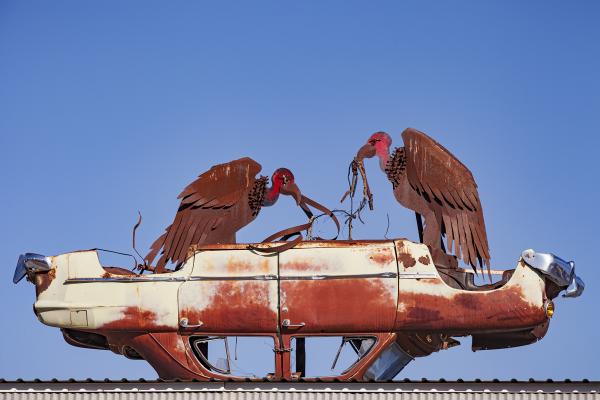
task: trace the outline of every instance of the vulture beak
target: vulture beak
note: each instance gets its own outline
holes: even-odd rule
[[[363,160],[366,158],[371,158],[375,156],[377,152],[375,145],[368,142],[359,149],[356,156],[354,160],[355,166],[360,174],[362,178],[363,184],[363,194],[368,201],[369,209],[372,210],[374,209],[373,202],[373,197],[371,192],[369,186],[364,166]],[[352,195],[354,194],[355,186],[352,190]]]
[[[281,188],[281,193],[287,195],[291,195],[295,200],[298,206],[301,206],[302,200],[302,195],[299,188],[298,187],[295,183],[296,182],[291,181],[284,184]]]
[[[309,219],[313,217],[313,213],[311,212],[309,208],[306,204],[298,186],[293,182],[291,182],[284,185],[280,191],[284,194],[291,195],[295,200],[297,204],[303,211]]]
[[[376,150],[375,146],[369,143],[367,143],[358,150],[356,157],[356,161],[360,163],[362,163],[363,159],[366,158],[371,158],[375,156],[376,154]]]
[[[308,218],[311,219],[314,215],[304,201],[303,199],[299,204],[298,204]]]

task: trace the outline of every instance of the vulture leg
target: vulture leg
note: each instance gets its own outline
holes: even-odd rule
[[[424,238],[423,237],[423,226],[421,214],[420,214],[417,212],[415,212],[416,219],[418,231],[419,239],[420,243],[423,243]]]
[[[434,249],[441,249],[441,227],[437,220],[434,212],[431,211],[424,215],[425,221],[425,225],[423,235],[423,243],[424,243]]]
[[[236,236],[235,232],[230,235],[225,235],[227,236],[222,237],[220,243],[227,244],[233,244],[237,243],[236,240]]]
[[[423,243],[429,247],[433,260],[435,266],[439,268],[454,269],[458,268],[458,263],[456,257],[446,254],[445,250],[443,247],[441,232],[441,221],[438,221],[434,212],[431,211],[424,215],[425,219],[425,226],[423,234]]]

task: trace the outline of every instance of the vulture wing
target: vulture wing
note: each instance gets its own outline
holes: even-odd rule
[[[202,174],[184,189],[178,197],[181,201],[180,205],[173,222],[157,240],[152,244],[151,249],[145,259],[148,264],[152,263],[162,249],[162,255],[157,263],[157,272],[163,271],[166,264],[169,260],[175,263],[184,261],[188,250],[191,245],[209,242],[216,243],[227,241],[235,234],[235,225],[230,223],[224,223],[239,216],[234,211],[239,208],[235,207],[240,201],[247,200],[246,195],[252,187],[261,168],[260,164],[249,158],[244,158],[213,166],[210,170]]]
[[[443,221],[443,231],[446,235],[448,251],[452,251],[453,244],[455,255],[468,263],[475,267],[478,259],[481,268],[485,265],[489,266],[490,255],[482,209],[475,181],[469,169],[463,164],[448,150],[427,135],[410,127],[403,132],[402,136],[405,146],[407,178],[412,188],[433,204],[439,221]]]

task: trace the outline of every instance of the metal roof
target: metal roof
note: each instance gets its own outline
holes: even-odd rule
[[[262,380],[238,382],[232,381],[215,381],[207,382],[172,380],[127,380],[95,379],[77,380],[73,379],[61,380],[55,379],[44,381],[38,379],[30,380],[15,380],[11,381],[0,379],[0,400],[182,400],[385,400],[457,400],[461,399],[474,400],[539,400],[543,399],[562,400],[584,399],[589,400],[600,400],[600,381],[580,380],[533,380],[497,380],[457,380],[449,381],[444,379],[432,380],[428,379],[379,382],[325,382],[321,381],[279,382],[271,382]]]
[[[592,384],[600,384],[600,381],[592,380],[586,378],[578,380],[570,379],[537,379],[532,378],[526,379],[518,379],[514,378],[506,380],[494,379],[489,380],[483,379],[464,380],[460,378],[456,380],[447,380],[443,378],[437,379],[422,378],[417,380],[405,378],[400,380],[374,381],[360,381],[354,380],[350,383],[366,383],[370,384],[389,383],[454,383],[458,384],[467,383],[528,383],[526,384],[537,383]],[[18,378],[13,380],[8,380],[0,377],[0,384],[41,383],[144,383],[206,383],[206,381],[202,381],[195,379],[188,380],[176,379],[169,380],[163,379],[147,379],[143,378],[133,379],[124,378],[118,379],[112,379],[108,378],[96,379],[91,378],[79,379],[71,378],[63,379],[53,378],[44,380],[39,378],[29,379]],[[274,384],[285,382],[316,383],[343,382],[338,380],[310,379],[302,379],[291,381],[271,381],[266,378],[256,379],[249,378],[241,382],[266,382]],[[214,379],[209,382],[240,382],[240,380],[228,379],[230,380],[218,380]]]

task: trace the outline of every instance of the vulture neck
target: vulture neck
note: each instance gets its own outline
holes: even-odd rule
[[[390,158],[389,150],[389,146],[385,148],[377,148],[376,153],[379,159],[379,163],[380,167],[383,172],[386,172],[387,165]]]
[[[280,194],[281,184],[276,181],[275,181],[271,187],[266,188],[266,191],[263,203],[263,206],[271,206],[276,203],[278,199]]]
[[[407,161],[405,155],[405,149],[402,147],[400,147],[395,149],[392,155],[387,157],[387,161],[381,166],[388,178],[392,183],[394,189],[400,185],[405,175],[406,169],[406,165]]]

